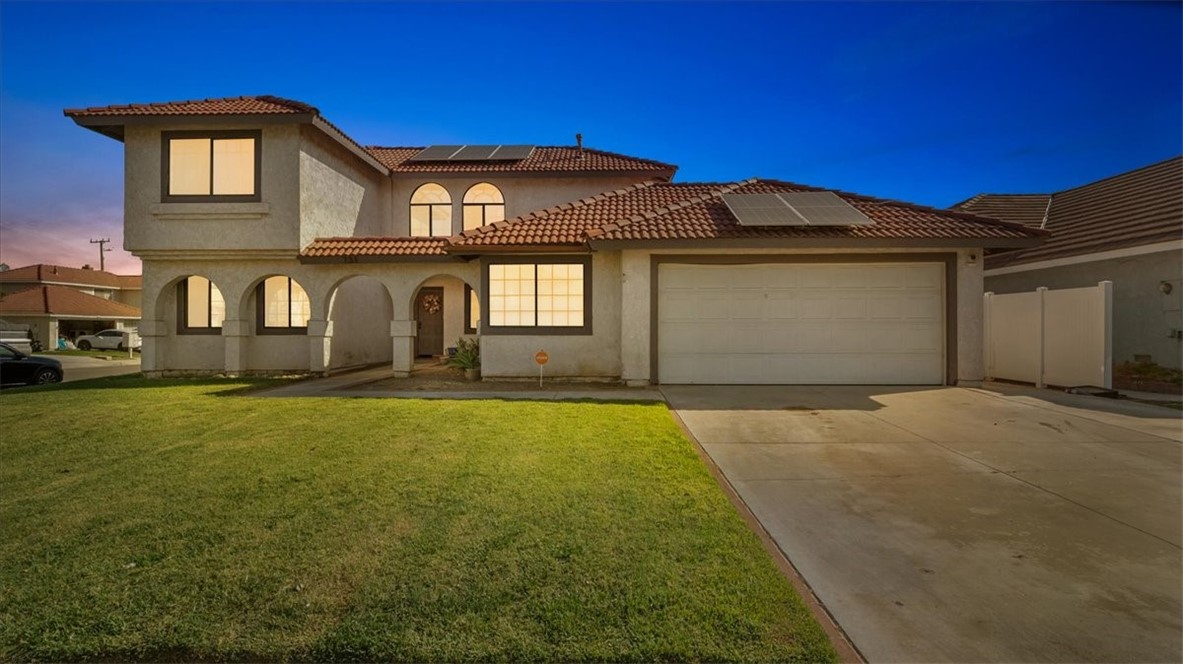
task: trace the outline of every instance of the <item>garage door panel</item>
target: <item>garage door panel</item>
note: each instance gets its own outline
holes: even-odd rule
[[[741,320],[745,319],[760,320],[764,319],[765,295],[761,290],[737,290],[732,292],[728,301],[730,309],[730,318],[734,320]]]
[[[662,383],[768,384],[941,384],[944,370],[944,268],[942,264],[781,264],[739,265],[661,265],[658,273],[658,367]]]
[[[943,307],[942,299],[938,293],[930,293],[910,296],[906,300],[906,317],[910,319],[923,319],[928,320],[939,318]]]
[[[905,269],[899,266],[893,265],[874,265],[872,266],[867,266],[868,278],[867,287],[874,290],[902,288],[906,286],[906,280]]]
[[[833,300],[833,308],[834,318],[839,319],[857,319],[861,320],[867,318],[868,314],[868,306],[867,300],[864,294],[860,293],[835,293]]]
[[[822,293],[810,290],[802,293],[799,298],[798,303],[799,319],[823,319],[828,320],[832,318],[833,314],[833,305],[828,292]]]

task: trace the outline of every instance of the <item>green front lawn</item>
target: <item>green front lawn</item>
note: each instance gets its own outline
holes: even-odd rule
[[[361,399],[279,399],[251,396],[249,381],[153,381],[119,378],[0,393],[0,661],[104,659],[505,660],[832,660],[835,656],[822,631],[726,499],[662,405]]]

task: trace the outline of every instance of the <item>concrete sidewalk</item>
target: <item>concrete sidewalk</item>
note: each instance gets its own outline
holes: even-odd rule
[[[602,387],[582,389],[571,384],[553,383],[542,388],[524,389],[525,384],[514,384],[513,389],[451,390],[392,390],[358,389],[365,385],[392,378],[389,367],[383,366],[347,372],[323,378],[305,380],[277,388],[256,393],[256,396],[275,397],[339,397],[362,398],[447,399],[491,399],[556,401],[579,400],[618,402],[623,401],[646,402],[663,402],[664,398],[660,391],[652,388],[632,388],[606,389]]]

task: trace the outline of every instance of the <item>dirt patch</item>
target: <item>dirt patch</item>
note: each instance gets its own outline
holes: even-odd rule
[[[1149,363],[1122,363],[1114,367],[1113,388],[1120,390],[1127,390],[1171,394],[1183,394],[1183,371],[1163,367]]]
[[[435,392],[457,391],[470,392],[552,392],[558,390],[601,391],[626,389],[622,382],[601,382],[575,381],[544,378],[541,388],[537,380],[491,380],[467,381],[460,370],[440,365],[418,365],[408,378],[388,378],[378,381],[349,387],[348,390],[375,391],[412,391]]]

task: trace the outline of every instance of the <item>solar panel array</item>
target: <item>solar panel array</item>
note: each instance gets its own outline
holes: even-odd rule
[[[427,148],[409,158],[407,162],[441,162],[480,161],[517,161],[530,157],[535,147],[531,145],[435,145]]]
[[[741,226],[807,227],[812,226],[848,226],[869,225],[875,223],[831,191],[823,192],[791,192],[776,194],[725,194],[721,197]]]

